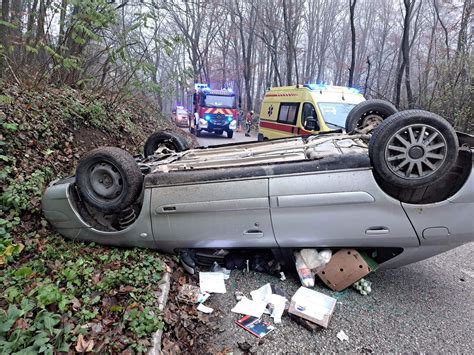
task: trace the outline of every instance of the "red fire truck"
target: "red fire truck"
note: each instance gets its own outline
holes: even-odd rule
[[[202,130],[220,135],[225,131],[228,138],[232,138],[234,132],[237,127],[237,121],[238,115],[236,103],[236,95],[229,89],[215,90],[211,90],[207,84],[195,84],[195,90],[193,94],[188,97],[188,110],[193,113],[190,119],[190,123],[189,128],[191,133],[199,137]]]

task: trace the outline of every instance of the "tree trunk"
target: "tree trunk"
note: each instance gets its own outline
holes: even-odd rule
[[[356,55],[355,50],[356,52],[356,36],[355,29],[354,16],[355,8],[357,0],[348,0],[350,1],[349,6],[350,4],[350,15],[351,37],[351,63],[349,71],[349,75],[348,86],[351,87],[353,86],[353,82],[355,66]]]
[[[404,0],[405,10],[404,28],[402,44],[402,48],[403,60],[405,67],[405,84],[407,96],[408,106],[409,108],[413,108],[414,103],[412,90],[411,88],[410,65],[410,43],[409,39],[411,18],[413,7],[416,0]]]
[[[0,24],[0,43],[2,46],[2,50],[0,50],[0,77],[4,77],[6,68],[5,61],[5,57],[7,56],[9,49],[9,27],[5,25]],[[5,22],[9,22],[10,6],[9,0],[2,0],[2,15],[1,19]]]
[[[59,26],[58,43],[57,50],[60,54],[62,52],[61,47],[62,47],[64,43],[65,21],[67,6],[67,0],[62,0],[61,2],[60,17],[59,22]]]

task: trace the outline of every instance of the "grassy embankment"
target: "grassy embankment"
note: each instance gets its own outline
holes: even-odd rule
[[[66,241],[50,229],[40,210],[40,200],[46,184],[51,180],[73,174],[77,161],[83,152],[98,146],[111,145],[125,148],[132,153],[139,152],[147,136],[159,128],[169,128],[169,123],[148,107],[143,99],[127,100],[113,108],[108,99],[93,93],[68,89],[49,89],[39,92],[27,91],[15,86],[3,86],[0,90],[0,281],[0,353],[13,353],[26,348],[32,353],[73,352],[119,352],[123,351],[142,352],[150,345],[150,335],[164,324],[155,309],[157,285],[166,266],[158,253],[146,250],[109,248],[96,245]]]

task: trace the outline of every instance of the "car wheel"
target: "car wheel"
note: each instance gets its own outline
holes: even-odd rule
[[[367,134],[371,132],[384,120],[390,116],[398,112],[395,106],[386,101],[377,99],[372,99],[360,103],[353,108],[349,113],[346,120],[345,129],[347,133],[358,132]]]
[[[227,133],[227,138],[231,139],[232,138],[233,138],[234,131],[230,130],[229,130],[225,132]]]
[[[101,147],[93,150],[85,154],[80,160],[76,172],[76,184],[80,194],[86,203],[99,210],[105,212],[118,212],[123,210],[128,207],[137,200],[142,190],[143,180],[142,174],[136,162],[132,156],[122,149],[113,147]]]
[[[155,132],[150,136],[145,143],[144,148],[144,153],[145,157],[152,155],[160,148],[166,148],[171,151],[178,152],[185,150],[189,148],[185,140],[181,137],[177,135],[170,132]]]
[[[393,115],[381,123],[374,132],[369,143],[369,154],[374,170],[385,182],[401,188],[416,188],[426,186],[438,180],[448,173],[453,166],[457,158],[459,145],[455,131],[447,121],[438,115],[423,110],[407,110]]]

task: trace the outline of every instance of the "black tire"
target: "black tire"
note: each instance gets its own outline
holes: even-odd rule
[[[227,130],[227,138],[232,139],[233,137],[234,131],[232,130]]]
[[[442,178],[451,170],[457,158],[459,145],[455,131],[447,121],[438,115],[423,110],[408,110],[394,114],[380,124],[374,132],[369,143],[369,154],[375,174],[388,184],[401,188],[418,188],[430,185]]]
[[[82,156],[76,170],[76,184],[80,194],[85,202],[91,206],[103,212],[119,212],[132,205],[137,199],[142,191],[143,181],[142,173],[133,157],[128,153],[120,148],[112,147],[102,147],[93,150]]]
[[[443,201],[457,193],[467,180],[471,171],[472,159],[470,152],[460,150],[456,162],[449,172],[446,175],[430,185],[418,188],[400,188],[387,183],[375,175],[378,184],[387,194],[402,202],[413,204],[428,204]]]
[[[183,138],[178,135],[171,132],[156,132],[149,136],[149,137],[145,143],[144,148],[144,153],[145,157],[153,155],[160,145],[164,145],[170,150],[177,152],[183,151],[189,148],[186,142]]]
[[[353,108],[349,113],[346,120],[345,129],[347,133],[352,133],[358,129],[362,129],[372,123],[379,124],[388,117],[398,112],[395,106],[390,103],[390,102],[378,99],[371,99],[360,103]],[[365,133],[372,132],[370,131]]]

